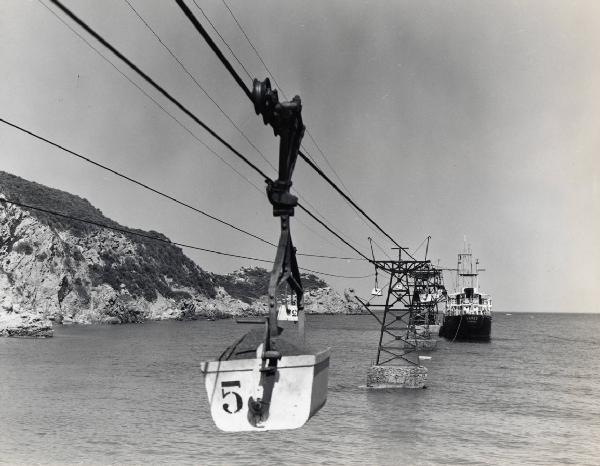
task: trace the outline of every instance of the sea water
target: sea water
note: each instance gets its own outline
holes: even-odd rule
[[[375,356],[378,337],[376,321],[370,316],[308,316],[309,341],[316,347],[332,346],[328,400],[324,408],[300,430],[259,433],[228,434],[218,431],[211,421],[199,362],[214,358],[231,342],[249,329],[232,321],[164,322],[117,326],[58,326],[52,340],[0,339],[0,464],[237,464],[600,464],[600,315],[494,313],[491,343],[451,343],[441,339],[428,362],[429,377],[426,389],[373,391],[364,390],[366,371]]]

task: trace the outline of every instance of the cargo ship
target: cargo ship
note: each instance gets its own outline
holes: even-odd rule
[[[480,269],[478,259],[473,265],[472,253],[470,247],[465,245],[463,251],[458,254],[457,272],[456,281],[456,291],[448,294],[442,324],[440,328],[439,335],[452,341],[489,341],[491,336],[492,310],[492,299],[490,295],[482,292],[479,288],[478,274],[485,269]]]

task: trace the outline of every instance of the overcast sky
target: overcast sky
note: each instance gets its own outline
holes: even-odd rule
[[[598,312],[600,271],[600,196],[598,184],[600,135],[600,4],[596,1],[267,1],[227,0],[230,6],[286,94],[302,96],[304,122],[354,199],[403,245],[414,248],[431,234],[430,258],[453,267],[465,235],[486,270],[481,277],[481,289],[492,294],[496,311]],[[279,232],[260,179],[210,136],[148,87],[61,13],[57,13],[261,191],[252,186],[187,133],[46,9],[41,1],[1,0],[0,5],[0,116],[275,242]],[[167,201],[3,125],[0,125],[0,169],[86,198],[109,217],[128,226],[161,231],[175,241],[246,255],[273,259],[274,249]],[[275,173],[175,62],[123,0],[69,0],[64,3],[270,175]],[[129,0],[213,98],[275,166],[279,142],[256,114],[249,102],[173,1]],[[299,160],[293,183],[305,200],[365,253],[369,234],[387,249],[393,245],[371,230],[305,163]],[[252,76],[264,79],[267,73],[220,0],[198,2]],[[291,227],[299,252],[350,256],[354,253],[299,211]],[[373,273],[367,263],[300,257],[300,265],[330,273],[357,276]],[[203,269],[227,273],[251,262],[186,251]],[[337,288],[353,287],[366,296],[374,284],[369,280],[327,279]],[[331,170],[306,135],[305,146],[329,175]],[[186,2],[205,26],[206,21],[191,0]],[[250,84],[239,64],[232,62]]]

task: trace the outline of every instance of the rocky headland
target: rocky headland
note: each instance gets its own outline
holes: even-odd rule
[[[109,219],[83,198],[29,181],[0,171],[0,336],[51,337],[53,324],[124,323],[142,322],[148,320],[209,318],[213,319],[265,314],[267,310],[266,299],[269,272],[262,268],[246,267],[227,275],[212,274],[202,269],[162,234],[127,228]],[[303,278],[307,313],[361,313],[352,291],[347,290],[340,294],[314,275],[306,274]],[[60,212],[68,212],[71,216],[125,230],[120,232],[10,204],[7,200]],[[163,241],[138,236],[132,233],[141,233]]]

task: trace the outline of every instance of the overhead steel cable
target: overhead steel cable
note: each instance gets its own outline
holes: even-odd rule
[[[381,250],[386,257],[391,260],[391,258],[390,256],[385,250],[375,239],[371,238],[372,243],[376,245],[377,246],[379,250]]]
[[[281,92],[285,99],[289,100],[282,86],[281,87],[258,50],[250,39],[242,25],[225,0],[221,0],[228,11],[248,43],[265,69],[268,75],[272,78],[275,85]],[[343,186],[345,190],[349,192],[349,190],[346,186],[317,143],[307,127],[306,132],[309,137],[329,167]],[[314,161],[314,160],[305,147],[305,151],[310,158]]]
[[[282,86],[278,83],[276,78],[266,63],[262,56],[249,37],[242,25],[225,0],[221,0],[246,40],[263,66],[265,70],[274,82],[275,86],[279,89],[286,100],[289,100]],[[306,133],[309,137],[324,160],[339,181],[343,188],[349,193],[350,191],[345,184],[335,169],[331,164],[325,154],[315,140],[308,128],[306,128]],[[314,164],[317,165],[315,160],[304,146],[302,145],[304,151]],[[213,29],[221,36],[213,25]],[[241,63],[234,54],[234,56],[241,65]],[[350,199],[350,194],[347,195]],[[372,229],[371,225],[368,226]],[[193,0],[195,4],[197,2]],[[353,206],[349,203],[352,208]]]
[[[269,260],[223,252],[169,240],[125,228],[107,225],[102,223],[91,220],[73,216],[37,206],[35,206],[0,197],[0,204],[5,203],[11,204],[17,206],[42,212],[59,217],[92,225],[97,227],[102,228],[157,241],[163,243],[216,254],[237,258],[270,263]]]
[[[285,99],[289,100],[283,88],[278,82],[276,78],[266,63],[262,56],[249,37],[245,30],[236,16],[225,0],[221,0],[225,7],[250,46],[279,91],[280,91]],[[349,190],[316,141],[307,127],[305,132],[309,137],[320,154],[348,194],[351,197]],[[196,5],[215,31],[227,46],[238,63],[243,66],[242,62],[238,58],[225,41],[222,36],[203,11],[198,5],[195,0],[193,0]],[[378,233],[371,224],[366,221],[363,217],[351,203],[346,201],[353,211],[358,214],[358,218],[375,233]],[[307,149],[305,145],[301,143],[301,147],[314,164],[317,165],[316,160]],[[315,206],[310,206],[315,210]]]
[[[214,31],[229,50],[232,55],[245,72],[249,79],[251,80],[252,78],[247,69],[242,62],[237,56],[228,43],[207,15],[199,4],[194,0],[192,1],[198,9]],[[291,189],[297,194],[299,198],[306,202],[317,214],[324,218],[324,215],[320,213],[318,209],[312,204],[300,193],[294,188]],[[298,220],[298,222],[311,231],[307,225],[302,224],[302,222]],[[314,161],[314,160],[308,151],[307,152],[308,156]],[[282,93],[285,98],[285,94],[282,90]],[[270,75],[271,73],[267,70]],[[275,83],[275,79],[273,76],[274,81]]]
[[[126,180],[182,206],[244,234],[271,246],[275,247],[275,244],[257,235],[247,231],[189,204],[131,177],[82,155],[44,137],[6,120],[0,117],[0,122],[19,130],[35,138],[53,146],[71,155],[109,172],[121,178]]]
[[[250,46],[264,67],[268,75],[272,78],[275,85],[279,89],[286,100],[289,100],[283,89],[279,84],[263,58],[251,40],[241,24],[225,0],[221,0]],[[318,144],[307,127],[306,132],[309,137],[329,167],[341,184],[348,194],[350,191],[347,187]],[[340,192],[351,207],[360,214],[368,218],[370,222],[374,224],[380,232],[393,242],[396,246],[400,247],[395,241],[375,224],[354,202],[349,194],[347,196]],[[313,158],[303,145],[304,150],[306,154],[317,168],[322,171],[318,166]],[[363,217],[359,216],[364,223],[373,231],[373,227],[365,221]],[[238,62],[241,63],[232,51],[232,53]],[[213,29],[221,36],[213,25]],[[192,1],[198,6],[195,0]],[[331,180],[326,180],[331,184]],[[301,151],[300,155],[304,156]],[[406,252],[411,257],[413,256]]]
[[[369,278],[373,276],[373,274],[366,275],[362,276],[348,276],[335,274],[327,273],[319,271],[301,267],[298,268],[303,271],[304,271],[332,277],[350,279],[360,279]]]
[[[353,250],[358,254],[364,259],[372,263],[373,261],[368,257],[361,252],[341,236],[333,230],[321,220],[317,217],[311,212],[298,202],[297,206],[306,213],[317,222],[320,224],[332,234],[342,241],[345,244]]]
[[[5,203],[17,206],[22,208],[36,210],[51,215],[95,226],[101,228],[156,241],[173,246],[177,246],[209,253],[230,257],[267,263],[273,263],[270,260],[230,253],[201,247],[184,243],[176,242],[148,234],[120,227],[107,225],[102,223],[91,220],[73,216],[37,206],[34,206],[2,197],[0,197],[0,205]],[[349,279],[358,279],[367,278],[371,275],[363,276],[344,276],[326,273],[310,269],[301,268],[299,269],[314,273]]]
[[[275,171],[277,170],[264,154],[249,138],[233,120],[213,98],[188,69],[184,64],[165,43],[145,19],[141,15],[130,2],[129,0],[123,0],[138,18],[154,36],[162,46],[171,56],[194,83],[214,105],[218,108],[221,113],[235,128],[238,132],[271,168]]]
[[[300,193],[295,189],[292,186],[291,191],[293,192],[310,208],[318,215],[324,220],[326,220],[326,218],[317,208],[314,204],[313,204]],[[354,239],[348,239],[348,241],[354,243],[355,247],[356,245],[356,240]],[[336,229],[333,227],[332,225],[332,229]]]
[[[349,197],[354,200],[352,195],[350,191],[341,178],[333,166],[329,161],[325,154],[321,149],[317,142],[307,128],[306,132],[309,137],[331,170],[339,181],[341,185],[345,190]],[[350,202],[346,201],[347,203],[357,216],[373,233],[378,234],[382,237],[380,232],[374,228],[372,224],[367,221]],[[303,145],[302,147],[307,156],[315,163],[315,160]]]
[[[277,81],[260,54],[252,42],[249,38],[244,29],[239,22],[233,12],[228,5],[224,0],[222,2],[232,17],[248,43],[254,51],[257,56],[261,62],[263,66],[267,72],[272,78],[274,83],[278,89],[280,89],[284,97],[289,100],[286,96],[281,86],[277,82]],[[197,1],[193,0],[195,4]]]
[[[129,7],[137,17],[153,35],[161,45],[171,56],[194,83],[204,94],[218,109],[223,115],[227,119],[249,144],[274,171],[278,171],[260,149],[259,149],[215,100],[188,69],[182,61],[162,39],[159,35],[136,9],[129,0],[123,0]],[[313,205],[298,192],[294,190],[316,213],[324,217],[314,205]],[[229,47],[216,28],[208,18],[202,9],[197,5],[200,10],[215,31],[222,39],[225,44]],[[299,223],[314,234],[317,234],[306,225],[299,221]],[[238,59],[230,48],[230,50],[238,62],[241,64],[243,63]]]
[[[361,258],[351,257],[347,257],[333,256],[323,255],[304,253],[296,253],[297,256],[312,257],[330,259],[346,260],[359,261],[363,261],[365,260]]]
[[[394,244],[398,247],[401,247],[397,242],[374,221],[369,215],[361,208],[345,193],[315,164],[310,160],[301,152],[299,152],[300,157],[324,179],[345,199],[349,202],[367,219],[383,234]],[[408,252],[407,254],[412,257]]]
[[[320,152],[330,168],[338,179],[350,198],[352,197],[349,190],[344,183],[333,167],[328,161],[324,154],[307,128],[306,133]],[[344,198],[345,201],[357,216],[358,219],[363,223],[374,233],[378,234],[382,237],[380,232],[374,228],[372,224],[368,222],[352,204]],[[317,167],[318,165],[314,158],[306,148],[305,144],[301,144],[301,148],[305,151],[304,152]]]
[[[310,131],[307,130],[307,134],[313,143],[317,150],[322,156],[326,163],[334,174],[344,189],[348,192],[350,197],[350,191],[341,178],[333,166],[329,161],[325,154],[316,141],[312,135]]]
[[[193,13],[182,0],[175,0],[177,4],[198,32],[217,56],[241,89],[252,102],[252,94],[242,79],[236,71],[204,28],[197,19]],[[54,2],[58,2],[58,0],[50,0]]]
[[[175,0],[177,4],[199,33],[204,39],[226,68],[230,73],[238,85],[252,102],[252,96],[250,91],[246,86],[244,82],[207,32],[187,6],[183,0]],[[314,163],[301,151],[299,151],[300,157],[324,179],[332,187],[345,199],[349,202],[368,220],[382,233],[398,247],[402,247],[386,232],[361,208],[342,190]],[[57,0],[50,0],[56,3]]]
[[[196,27],[199,32],[233,77],[249,99],[252,100],[252,95],[249,89],[247,88],[242,79],[233,67],[207,32],[200,24],[191,10],[180,0],[176,0],[178,4],[182,9],[188,18]],[[196,2],[196,6],[199,7]]]
[[[227,226],[271,246],[276,247],[274,243],[270,242],[259,236],[251,233],[230,223],[177,199],[170,195],[156,189],[148,185],[120,172],[61,145],[42,136],[0,117],[1,122],[63,151],[86,162],[113,174],[180,205],[192,210]],[[363,260],[358,258],[302,253],[297,254],[303,256],[329,259],[350,260]]]
[[[102,44],[140,76],[179,109],[208,132],[212,136],[220,142],[232,152],[263,177],[267,181],[269,178],[262,170],[237,150],[217,133],[162,87],[130,60],[121,53],[75,14],[58,0],[49,0],[54,4],[70,18]],[[223,57],[224,61],[227,58]]]
[[[430,236],[426,236],[423,241],[413,250],[414,254],[416,254],[419,250],[425,243],[429,238],[430,240]]]
[[[259,52],[252,42],[239,21],[225,0],[222,0],[222,2],[230,14],[239,29],[254,52],[273,81],[276,87],[282,94],[286,100],[290,100],[287,96],[282,86],[281,87]],[[323,153],[317,145],[307,127],[306,132],[317,148],[325,159],[327,163],[338,178],[342,185],[344,184],[333,168],[326,159]],[[304,148],[308,156],[316,163],[310,153]],[[193,0],[195,4],[197,2]],[[348,189],[344,186],[346,190]]]
[[[213,136],[232,152],[263,177],[266,182],[272,181],[263,171],[238,151],[176,99],[132,62],[116,49],[88,25],[58,0],[49,0],[54,4],[69,17],[97,40],[144,79],[148,83],[178,108]],[[298,206],[310,216],[323,226],[366,260],[371,261],[368,257],[359,251],[336,233],[307,209],[298,202]],[[222,60],[224,60],[229,63],[221,53]],[[243,82],[236,73],[242,84]]]
[[[260,194],[264,196],[264,189],[260,189],[257,185],[239,171],[213,149],[203,141],[178,119],[163,106],[122,71],[94,46],[57,14],[40,0],[38,0],[39,3],[84,43],[114,69],[141,93],[153,103],[179,126],[217,158]],[[336,246],[328,240],[320,235],[299,219],[296,219],[298,223],[309,231],[333,246]]]
[[[151,101],[164,113],[211,153],[238,175],[242,179],[252,186],[256,190],[261,194],[264,194],[264,190],[262,190],[255,184],[245,176],[207,144],[196,135],[186,126],[163,106],[121,70],[104,55],[78,32],[65,21],[50,8],[40,0],[37,1],[66,27],[90,48],[147,98]]]
[[[234,58],[242,68],[250,80],[252,80],[252,77],[242,62],[238,58],[222,35],[219,32],[213,23],[203,10],[198,4],[195,0],[193,2],[199,10],[211,27],[219,37],[228,49]]]

